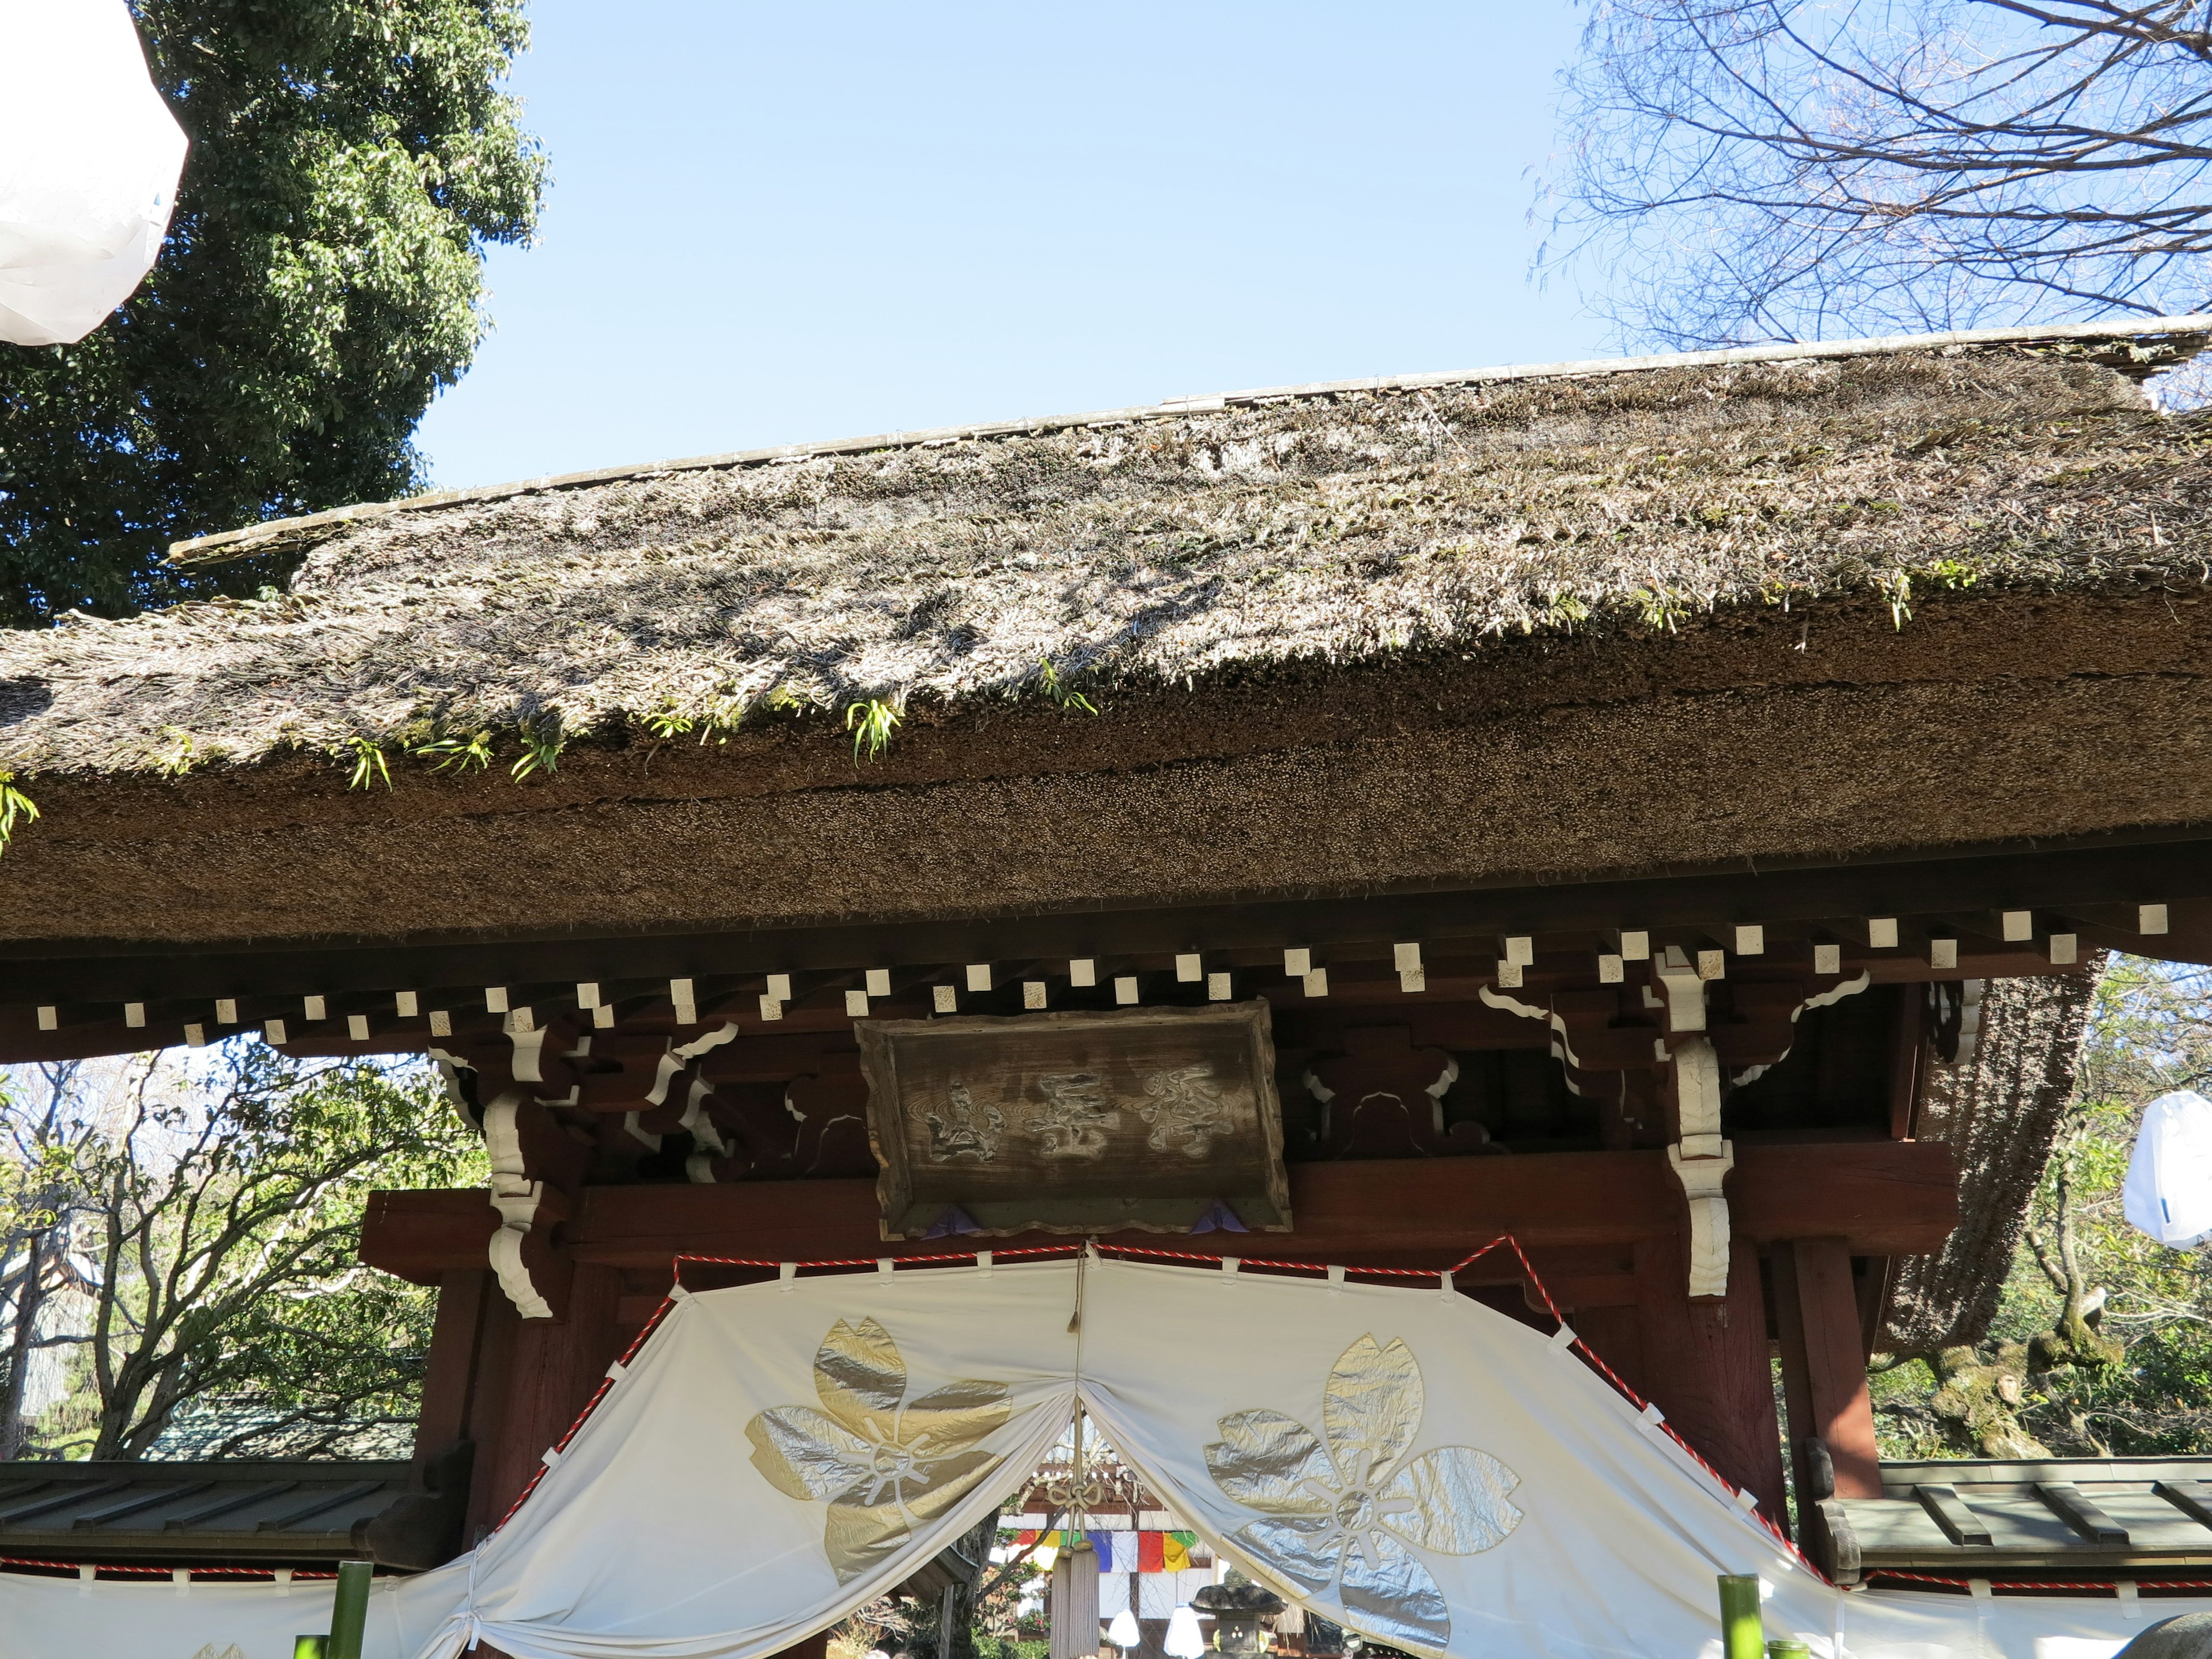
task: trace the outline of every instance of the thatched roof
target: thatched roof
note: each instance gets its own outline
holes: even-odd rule
[[[0,765],[85,775],[252,763],[292,747],[326,753],[362,738],[398,750],[478,726],[578,734],[868,702],[957,708],[1013,693],[1164,685],[1279,667],[1474,651],[1505,639],[1662,632],[1711,614],[1841,603],[1890,620],[1946,596],[2198,591],[2212,562],[2212,471],[2200,422],[2154,411],[2138,383],[2212,338],[2212,317],[1753,350],[1284,389],[1059,420],[879,438],[542,481],[315,515],[181,546],[183,559],[306,551],[289,592],[257,601],[197,603],[125,622],[83,620],[0,640]]]
[[[306,550],[290,592],[0,636],[0,766],[29,771],[43,817],[6,853],[0,932],[19,951],[297,942],[768,934],[1288,900],[1488,890],[1522,894],[1468,928],[1615,926],[1528,896],[1604,879],[1847,864],[2201,832],[2212,794],[2211,460],[2201,422],[2154,410],[2139,382],[2212,338],[2212,317],[2154,324],[1778,349],[1255,393],[1004,429],[890,437],[361,508],[185,548],[189,557]],[[1952,885],[1930,891],[1746,896],[1765,920],[1955,908]],[[887,753],[857,763],[836,710],[905,711]],[[481,770],[437,764],[482,730],[494,752]],[[2119,893],[2110,874],[2047,901],[2191,896]],[[559,762],[513,780],[527,735]]]

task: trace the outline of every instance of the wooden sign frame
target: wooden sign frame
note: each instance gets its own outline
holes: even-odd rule
[[[1269,1004],[1255,1000],[1210,1006],[856,1023],[872,1144],[878,1161],[882,1237],[893,1240],[962,1233],[1187,1231],[1223,1206],[1249,1231],[1289,1231],[1291,1220]]]

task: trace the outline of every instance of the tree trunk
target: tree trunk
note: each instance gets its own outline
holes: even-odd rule
[[[2053,1455],[2023,1427],[2016,1413],[2024,1397],[2027,1354],[2025,1345],[2015,1342],[2001,1345],[1991,1359],[1984,1360],[1972,1347],[1960,1346],[1942,1350],[1932,1362],[1942,1384],[1929,1401],[1954,1448],[1967,1454],[1996,1459],[2045,1458]]]
[[[17,1298],[5,1393],[0,1399],[0,1462],[19,1457],[24,1437],[23,1409],[36,1331],[36,1322],[44,1291],[46,1232],[41,1230],[32,1234],[21,1285]]]

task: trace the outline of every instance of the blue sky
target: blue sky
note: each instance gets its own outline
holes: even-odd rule
[[[439,487],[877,431],[1082,410],[1255,386],[1600,355],[1605,339],[1571,292],[1530,284],[1532,177],[1553,149],[1553,76],[1572,49],[1583,14],[1570,1],[1163,5],[755,3],[744,0],[534,0],[535,46],[514,76],[554,173],[538,245],[492,254],[493,331],[469,375],[432,409],[418,435]]]

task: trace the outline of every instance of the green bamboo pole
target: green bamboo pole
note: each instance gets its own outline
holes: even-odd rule
[[[345,1561],[339,1564],[331,1626],[325,1659],[362,1659],[368,1599],[374,1565],[368,1561]]]
[[[1718,1575],[1718,1584],[1724,1659],[1765,1659],[1760,1582],[1757,1575]],[[357,1659],[357,1656],[341,1656],[334,1653],[331,1659]]]

